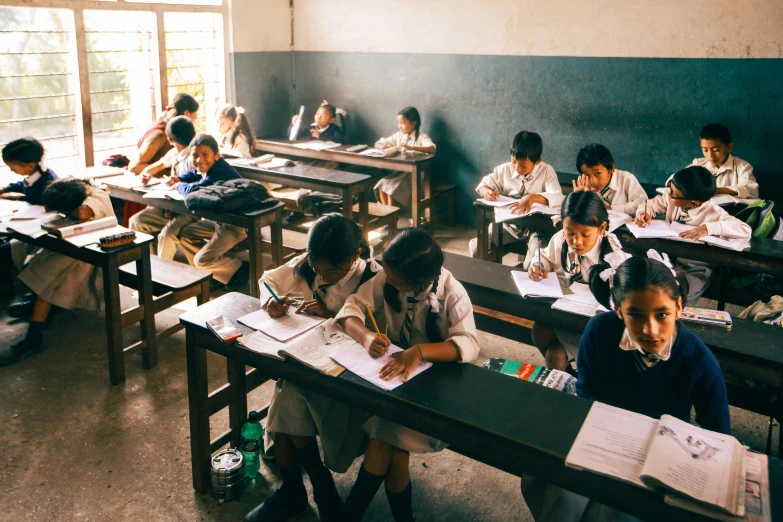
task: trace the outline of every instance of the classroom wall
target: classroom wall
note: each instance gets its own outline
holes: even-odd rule
[[[723,121],[733,132],[737,155],[754,164],[765,196],[783,200],[783,190],[775,181],[782,164],[774,152],[782,138],[783,39],[778,32],[783,22],[783,2],[714,0],[631,2],[605,0],[537,2],[533,0],[381,2],[330,1],[328,10],[314,0],[295,0],[293,70],[290,97],[274,95],[276,106],[305,104],[310,115],[324,98],[349,112],[350,141],[370,144],[378,137],[396,132],[395,113],[405,105],[416,105],[422,113],[425,129],[439,146],[435,178],[459,184],[458,213],[466,223],[474,219],[471,204],[479,177],[507,159],[512,136],[521,129],[538,131],[544,139],[544,159],[561,172],[575,172],[574,160],[579,147],[594,140],[611,148],[619,168],[635,172],[642,181],[660,182],[699,155],[698,132],[709,121]],[[281,68],[276,52],[253,50],[237,62],[237,71],[254,79]],[[236,94],[244,104],[269,103],[270,95],[261,88]],[[275,125],[264,124],[270,135],[283,135],[288,118]]]

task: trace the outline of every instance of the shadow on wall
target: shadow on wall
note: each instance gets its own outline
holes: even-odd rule
[[[433,167],[432,180],[435,182],[448,183],[457,185],[455,200],[456,209],[471,208],[476,195],[473,190],[467,191],[465,187],[476,186],[483,175],[476,164],[474,164],[455,140],[456,134],[451,130],[445,117],[438,109],[425,115],[429,122],[429,134],[437,146],[437,152]],[[436,214],[445,211],[445,203],[441,202],[434,210]],[[458,219],[458,222],[468,223],[471,219]]]

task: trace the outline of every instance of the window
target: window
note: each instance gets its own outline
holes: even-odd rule
[[[0,147],[19,137],[32,136],[41,141],[45,148],[47,165],[56,171],[67,172],[83,164],[79,137],[81,126],[76,52],[72,11],[62,9],[20,8],[0,7]],[[8,169],[3,165],[0,172],[8,173]]]
[[[84,19],[92,119],[94,159],[96,164],[100,164],[104,158],[113,153],[133,154],[138,140],[150,126],[160,112],[159,79],[157,82],[158,61],[157,39],[154,13],[143,12],[84,11]],[[120,28],[116,20],[123,20]]]
[[[217,106],[224,100],[225,86],[222,16],[210,13],[166,13],[164,17],[168,88],[169,100],[178,92],[188,93],[196,99],[200,105],[196,127],[198,132],[207,132],[207,122],[212,120]]]

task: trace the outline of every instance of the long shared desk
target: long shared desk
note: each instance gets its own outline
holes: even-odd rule
[[[429,225],[431,213],[431,178],[432,162],[436,155],[416,153],[396,153],[388,157],[370,157],[345,150],[351,145],[343,145],[335,148],[323,150],[312,150],[295,146],[312,140],[291,141],[283,139],[258,139],[256,143],[256,150],[290,157],[322,160],[392,171],[403,171],[411,174],[411,216],[414,227]]]
[[[186,328],[187,363],[193,486],[198,493],[208,491],[210,484],[210,456],[217,443],[238,443],[240,425],[246,417],[247,409],[245,365],[254,367],[267,378],[283,378],[422,432],[449,443],[452,450],[517,476],[531,475],[597,500],[645,520],[694,521],[711,520],[665,503],[662,494],[564,466],[565,458],[591,406],[590,401],[486,370],[474,365],[454,363],[438,364],[392,392],[381,390],[347,372],[336,378],[324,375],[296,362],[276,360],[236,345],[222,343],[206,328],[205,321],[217,315],[224,315],[235,323],[237,318],[261,308],[258,299],[232,292],[181,315],[180,321]],[[206,351],[227,357],[230,382],[210,396],[207,383]],[[772,520],[783,520],[783,462],[771,457],[769,467],[772,504]],[[209,413],[216,408],[215,397],[219,392],[228,402],[231,428],[211,445]],[[238,325],[246,334],[249,329]]]

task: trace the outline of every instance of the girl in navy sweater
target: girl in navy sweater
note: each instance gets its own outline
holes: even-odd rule
[[[638,257],[627,259],[615,270],[607,265],[595,265],[589,270],[590,289],[600,303],[613,310],[592,318],[582,337],[577,360],[578,370],[577,395],[656,418],[667,413],[690,423],[691,407],[695,409],[697,423],[704,428],[726,434],[730,434],[730,421],[725,382],[716,358],[699,339],[678,321],[688,289],[686,276],[672,271],[667,259],[651,250],[650,254],[662,260]],[[585,520],[637,520],[629,516],[570,492],[526,477],[522,482],[523,495],[537,522],[544,520],[573,521]]]

